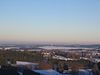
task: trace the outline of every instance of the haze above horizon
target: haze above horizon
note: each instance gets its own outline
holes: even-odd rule
[[[0,42],[32,42],[44,42],[67,43],[84,43],[89,44],[93,43],[100,44],[100,0],[0,0]]]

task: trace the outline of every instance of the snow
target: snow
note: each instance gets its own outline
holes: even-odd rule
[[[52,70],[32,70],[43,75],[71,75],[69,74],[60,74],[60,73],[56,71],[51,69]],[[78,75],[93,75],[91,71],[92,70],[86,70],[80,69]]]
[[[16,64],[19,65],[38,65],[38,63],[33,63],[29,62],[17,61],[16,60]]]
[[[35,72],[39,73],[43,75],[63,75],[61,74],[56,71],[51,69],[52,70],[32,70]]]

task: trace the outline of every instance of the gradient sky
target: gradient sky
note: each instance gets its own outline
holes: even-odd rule
[[[6,41],[25,42],[57,42],[74,43],[100,43],[100,0],[0,0],[0,41]]]

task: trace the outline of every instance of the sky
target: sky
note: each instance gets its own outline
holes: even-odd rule
[[[82,43],[89,44],[87,43],[94,44],[100,44],[100,0],[0,0],[0,42],[32,42],[39,42],[58,43]]]

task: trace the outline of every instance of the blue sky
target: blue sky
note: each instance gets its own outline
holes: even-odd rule
[[[100,0],[0,0],[0,41],[6,41],[32,42],[56,42],[73,43],[100,43]]]

